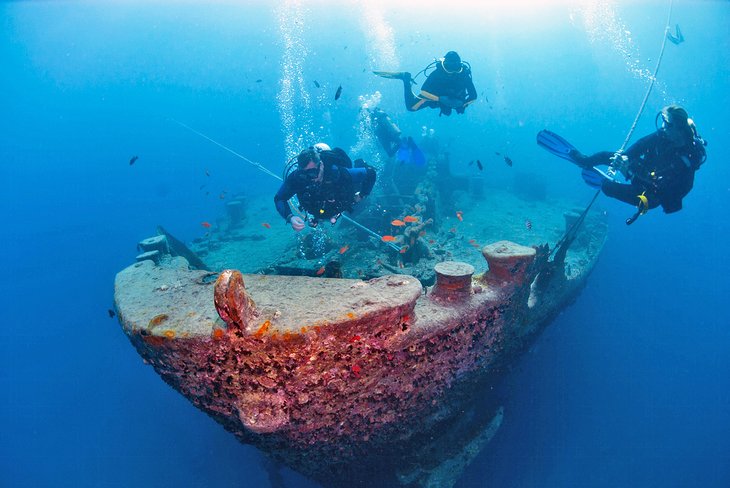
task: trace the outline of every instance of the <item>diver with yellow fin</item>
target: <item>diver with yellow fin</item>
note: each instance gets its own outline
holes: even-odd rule
[[[582,176],[588,185],[600,190],[609,197],[637,206],[637,213],[625,222],[630,225],[641,215],[661,205],[665,213],[673,213],[682,209],[682,200],[693,187],[695,173],[706,160],[706,141],[699,136],[695,125],[685,109],[677,105],[668,105],[657,114],[655,121],[656,131],[640,139],[624,152],[603,151],[589,156],[584,155],[562,137],[548,130],[540,131],[537,136],[537,144],[555,155],[572,162],[583,169]]]
[[[453,110],[462,115],[467,106],[477,100],[477,93],[472,80],[471,68],[468,62],[463,62],[458,54],[454,51],[449,51],[443,58],[437,59],[417,74],[424,73],[427,77],[418,95],[414,95],[411,88],[411,84],[416,84],[409,72],[372,71],[377,75],[385,78],[403,80],[405,104],[408,111],[416,111],[426,108],[440,108],[440,115],[450,116]],[[430,74],[425,73],[430,69],[434,69]]]

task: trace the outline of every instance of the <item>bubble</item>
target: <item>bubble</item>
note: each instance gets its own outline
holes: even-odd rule
[[[619,17],[612,2],[603,0],[594,0],[589,2],[584,2],[577,8],[581,16],[591,43],[607,42],[622,57],[627,71],[636,78],[648,81],[656,81],[650,69],[642,66],[639,60],[641,56],[638,48],[632,39],[631,32]],[[665,99],[667,98],[666,86],[657,83],[656,87]],[[651,62],[650,57],[646,62]]]

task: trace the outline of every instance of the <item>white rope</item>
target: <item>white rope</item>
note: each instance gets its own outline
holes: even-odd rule
[[[222,144],[204,134],[181,122],[174,119],[169,119],[174,122],[218,146],[259,169],[265,173],[281,181],[283,180],[281,177],[275,174],[263,166],[261,164],[251,160]],[[382,236],[355,221],[355,220],[345,215],[340,215],[343,219],[353,224],[366,232],[372,236],[382,240]],[[401,248],[393,243],[385,242],[386,245],[397,251],[401,251]],[[299,209],[290,203],[291,211],[296,211]]]
[[[281,181],[283,178],[275,174],[269,170],[259,163],[253,161],[220,143],[211,138],[204,134],[181,122],[174,119],[170,119],[172,121],[220,147],[264,172],[265,173]]]
[[[621,147],[616,153],[622,153],[626,148],[631,138],[641,116],[645,108],[647,102],[656,80],[663,56],[670,27],[672,10],[673,4],[673,0],[670,0],[669,10],[667,19],[667,23],[664,32],[663,40],[655,69],[648,88],[632,125]]]

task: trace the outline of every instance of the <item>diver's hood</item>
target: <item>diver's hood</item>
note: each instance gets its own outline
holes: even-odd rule
[[[454,51],[449,51],[444,57],[441,62],[443,68],[446,72],[451,73],[459,73],[462,69],[462,62],[460,56]]]

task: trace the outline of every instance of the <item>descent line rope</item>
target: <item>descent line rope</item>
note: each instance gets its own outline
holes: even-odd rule
[[[673,5],[673,0],[670,0],[670,2],[666,26],[664,30],[663,40],[655,69],[644,97],[642,101],[638,112],[619,151],[619,152],[623,152],[632,136],[634,131],[643,112],[658,75],[658,73],[663,57],[670,28]]]
[[[667,39],[667,35],[670,30],[672,10],[673,10],[673,0],[670,0],[666,24],[660,51],[655,68],[648,87],[635,118],[620,149],[615,154],[622,153],[625,149],[633,134],[640,118],[644,110],[649,97],[655,83],[662,60],[666,45]],[[578,219],[571,226],[553,248],[549,255],[552,255],[569,237],[572,239],[584,221],[587,214],[601,192],[599,188],[589,203]],[[639,216],[638,212],[632,219],[634,220]]]
[[[170,120],[176,123],[182,127],[209,141],[241,159],[247,162],[263,172],[283,182],[283,179],[269,170],[259,163],[251,160],[204,134],[181,122],[171,118]],[[382,236],[345,215],[341,215],[342,218],[352,224],[374,237],[378,239],[389,247],[400,253],[401,248],[391,242],[386,242],[382,241]]]

